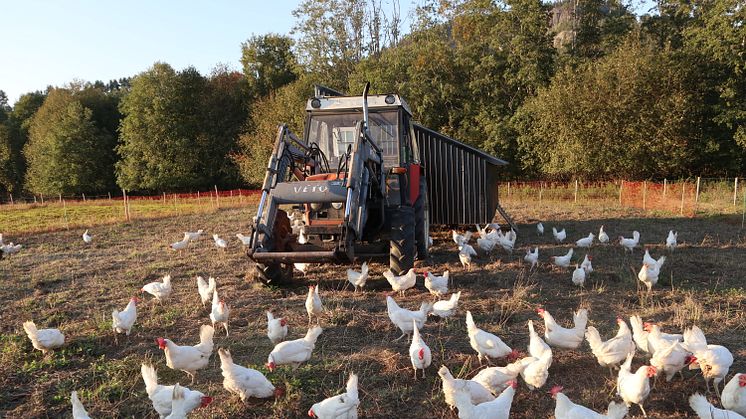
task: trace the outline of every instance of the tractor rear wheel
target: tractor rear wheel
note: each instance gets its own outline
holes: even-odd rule
[[[410,269],[414,267],[414,262],[416,250],[415,243],[415,213],[413,207],[403,206],[391,211],[390,252],[390,270],[396,275],[401,275],[405,273]]]
[[[255,264],[255,270],[254,277],[265,285],[279,286],[288,285],[292,282],[293,274],[293,266],[290,264],[273,263],[269,264]]]
[[[414,209],[416,220],[415,229],[416,251],[418,260],[423,260],[429,258],[428,240],[429,242],[429,215],[427,193],[427,185],[425,177],[423,175],[420,179],[420,192],[414,204]]]

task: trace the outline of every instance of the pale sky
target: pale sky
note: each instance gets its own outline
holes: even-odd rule
[[[157,61],[167,62],[177,70],[193,64],[202,74],[207,74],[220,62],[240,71],[240,44],[254,34],[276,33],[289,34],[294,22],[292,12],[301,0],[221,0],[207,1],[185,0],[133,0],[122,2],[99,0],[0,0],[0,89],[8,94],[11,106],[22,93],[45,89],[48,85],[61,86],[74,80],[103,81],[134,75],[145,70]],[[399,0],[404,32],[408,31],[411,21],[407,17],[417,0]],[[384,5],[390,5],[392,0],[383,0]]]

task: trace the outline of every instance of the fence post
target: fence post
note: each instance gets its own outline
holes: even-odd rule
[[[668,179],[664,178],[663,196],[665,198],[667,191],[667,180]]]
[[[11,194],[9,194],[10,198],[10,202],[12,206],[14,204],[12,192]]]
[[[622,180],[620,181],[619,194],[619,205],[622,206],[622,195],[624,180]]]
[[[165,207],[166,203],[166,194],[167,193],[163,192],[163,204]]]
[[[216,185],[214,185],[215,193],[215,202],[216,208],[219,208],[219,198],[218,189]]]
[[[695,199],[695,203],[698,203],[700,191],[700,183],[701,177],[698,176],[696,180],[696,188]]]
[[[543,188],[544,182],[540,182],[539,200],[540,203],[542,201],[543,193]]]
[[[108,192],[108,200],[110,201],[112,200],[111,193],[112,192]]]
[[[574,203],[577,203],[578,191],[578,181],[576,178],[575,182],[574,197]]]
[[[685,189],[686,181],[682,182],[681,202],[680,207],[680,215],[683,215],[684,204],[685,196]]]
[[[63,215],[66,229],[69,229],[69,225],[67,216],[66,207],[66,201],[64,200],[62,201],[63,207]]]
[[[647,187],[647,183],[646,179],[643,183],[643,197],[642,195],[643,203],[643,210],[646,210],[646,205]]]
[[[510,183],[512,182],[508,181],[507,188],[507,195],[509,198],[510,194]]]
[[[82,197],[84,202],[86,202],[86,197],[84,193],[82,193]]]
[[[58,196],[59,203],[62,203],[62,200],[61,193],[59,193]]]
[[[745,190],[743,201],[742,218],[742,222],[741,229],[745,228],[744,227],[744,223],[746,220],[746,192]]]
[[[36,205],[37,202],[37,198],[35,194],[34,196],[34,202]]]
[[[127,221],[129,221],[129,215],[127,205],[127,197],[126,192],[123,188],[122,190],[123,196],[123,204],[125,219]]]
[[[737,201],[738,183],[738,177],[735,178],[734,186],[733,205],[735,206],[737,205]]]
[[[43,206],[44,203],[44,198],[43,193],[39,194],[41,195],[41,202]]]
[[[198,190],[197,192],[198,204],[201,203],[200,195],[200,191]]]

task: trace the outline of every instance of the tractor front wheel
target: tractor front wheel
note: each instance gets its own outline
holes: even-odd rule
[[[401,275],[405,273],[410,269],[414,267],[414,261],[416,252],[415,239],[415,213],[413,207],[402,206],[390,212],[391,220],[390,243],[390,270],[396,275]]]
[[[426,260],[429,256],[429,248],[428,244],[429,238],[429,215],[427,193],[427,185],[425,177],[423,175],[420,179],[419,194],[417,199],[414,204],[414,208],[416,220],[415,229],[416,251],[418,260]]]
[[[293,276],[293,268],[292,264],[273,263],[269,264],[255,264],[255,270],[254,277],[265,285],[280,286],[291,284]]]

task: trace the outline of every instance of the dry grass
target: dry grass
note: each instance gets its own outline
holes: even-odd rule
[[[729,346],[737,359],[732,371],[745,371],[746,347],[742,263],[746,241],[737,221],[726,216],[698,219],[666,218],[633,210],[579,206],[530,207],[514,205],[509,209],[522,225],[515,254],[480,258],[478,267],[463,271],[447,231],[435,233],[436,242],[431,259],[417,264],[437,273],[450,268],[455,290],[463,291],[457,319],[427,322],[422,335],[433,351],[433,363],[424,379],[413,380],[405,341],[391,342],[399,334],[388,320],[382,291],[390,288],[380,274],[386,266],[373,262],[367,291],[355,293],[344,283],[344,266],[314,266],[305,280],[319,282],[327,312],[322,320],[323,331],[311,361],[294,372],[284,368],[267,376],[288,391],[285,398],[275,401],[253,401],[245,405],[224,391],[217,356],[198,376],[198,382],[191,386],[217,398],[209,408],[196,411],[193,417],[304,417],[310,405],[343,389],[350,370],[360,374],[361,416],[373,418],[416,417],[456,418],[444,403],[436,368],[445,363],[458,378],[472,377],[480,367],[466,337],[463,314],[470,309],[480,327],[499,334],[509,345],[524,351],[528,343],[527,319],[538,320],[533,308],[542,304],[562,322],[568,322],[571,310],[582,306],[590,309],[590,321],[605,337],[613,334],[615,316],[637,314],[660,323],[666,331],[698,323],[713,342]],[[306,290],[304,282],[291,289],[267,289],[244,280],[248,262],[233,234],[247,229],[251,208],[233,208],[210,213],[102,225],[92,229],[94,245],[84,246],[78,230],[21,234],[6,229],[6,239],[25,244],[24,252],[0,262],[0,319],[0,417],[60,417],[69,414],[69,391],[76,389],[92,417],[157,417],[149,404],[139,372],[141,361],[155,362],[161,382],[189,384],[186,374],[168,369],[153,340],[160,335],[181,343],[196,344],[199,325],[208,322],[208,311],[201,308],[193,279],[197,274],[218,276],[219,288],[233,309],[230,338],[217,331],[216,345],[230,348],[236,362],[262,370],[271,346],[265,334],[267,308],[289,319],[292,339],[303,335],[308,321],[303,304]],[[548,256],[565,253],[567,246],[553,245],[550,234],[538,238],[531,223],[540,218],[548,229],[555,225],[567,228],[569,239],[576,239],[603,225],[612,237],[638,229],[656,257],[669,228],[677,229],[682,246],[666,261],[659,286],[651,297],[639,292],[630,268],[640,268],[641,251],[627,257],[616,245],[591,248],[595,270],[582,290],[571,286],[570,274],[546,267]],[[614,379],[598,365],[585,344],[577,351],[556,351],[548,385],[561,384],[573,400],[602,411],[613,396]],[[174,278],[174,296],[161,307],[149,298],[141,305],[133,335],[115,345],[109,323],[112,308],[122,308],[140,286],[169,272]],[[702,378],[689,372],[669,384],[660,383],[645,406],[653,418],[692,417],[685,399],[693,392],[706,390]],[[40,327],[60,327],[68,338],[65,348],[46,358],[32,348],[20,326],[25,319],[34,319]],[[530,392],[522,385],[513,404],[513,418],[548,418],[553,414],[553,400],[543,391]],[[168,251],[167,244],[180,238],[183,231],[200,229],[218,233],[232,244],[228,251],[218,251],[207,236],[182,253]],[[429,297],[419,279],[417,287],[397,302],[412,310]],[[542,267],[531,273],[521,260],[527,246],[539,245]],[[640,418],[640,410],[633,406],[632,415]],[[640,355],[634,365],[644,362]]]

